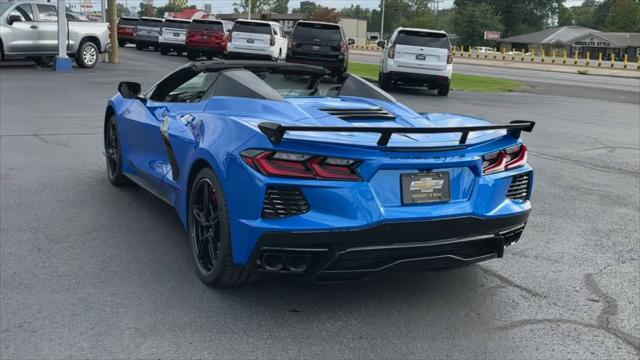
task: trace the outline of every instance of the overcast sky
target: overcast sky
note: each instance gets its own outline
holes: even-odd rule
[[[367,8],[377,9],[381,0],[361,0],[357,1],[349,0],[317,0],[316,3],[328,7],[339,9],[353,5],[358,5]],[[238,0],[188,0],[190,5],[195,5],[199,8],[204,8],[204,4],[212,4],[215,13],[228,13],[233,12],[233,3]],[[129,7],[133,7],[137,8],[140,0],[115,0],[119,3],[125,4]],[[439,8],[450,8],[453,4],[454,0],[440,0]],[[571,6],[580,5],[583,0],[566,0],[564,5]],[[300,0],[289,0],[289,9],[298,8]],[[81,0],[67,0],[67,4],[75,4],[76,12]],[[95,10],[100,10],[100,0],[92,0],[93,4]],[[154,0],[154,5],[159,6],[166,4],[167,0]],[[528,1],[526,0],[513,0],[516,1]]]

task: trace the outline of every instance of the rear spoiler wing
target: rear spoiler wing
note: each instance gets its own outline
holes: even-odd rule
[[[447,133],[461,133],[459,141],[459,145],[465,145],[468,137],[469,133],[473,132],[495,130],[507,130],[507,133],[518,139],[522,131],[531,132],[535,125],[535,121],[515,120],[505,125],[496,125],[461,127],[438,127],[416,128],[382,127],[342,127],[302,126],[285,126],[277,123],[269,122],[262,122],[257,125],[260,130],[274,145],[280,143],[286,132],[340,132],[363,133],[376,133],[381,134],[376,144],[379,146],[387,146],[392,134],[424,134]]]

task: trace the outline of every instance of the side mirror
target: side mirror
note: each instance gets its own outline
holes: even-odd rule
[[[350,46],[355,44],[355,40],[351,38],[349,38],[348,41],[348,45]]]
[[[381,40],[377,42],[377,46],[381,48],[385,48],[386,42],[383,40]]]
[[[141,86],[139,83],[135,82],[121,82],[118,86],[118,90],[122,97],[129,99],[137,99],[141,92]]]
[[[8,16],[7,20],[8,25],[13,25],[13,23],[17,22],[21,22],[22,20],[21,16],[19,15],[9,15],[9,18]]]

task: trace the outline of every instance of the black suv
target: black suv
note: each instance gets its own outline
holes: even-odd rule
[[[322,66],[329,70],[334,76],[340,76],[346,71],[348,63],[348,45],[345,39],[343,31],[339,24],[322,22],[308,21],[298,21],[293,30],[289,38],[288,49],[286,59],[287,62],[291,62]]]

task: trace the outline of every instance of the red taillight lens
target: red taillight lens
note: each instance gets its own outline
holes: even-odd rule
[[[243,161],[248,165],[266,176],[273,176],[329,180],[362,181],[356,170],[359,161],[346,159],[285,152],[279,152],[255,150],[244,150],[241,154]]]
[[[448,52],[447,63],[448,64],[452,64],[453,62],[453,54],[450,49]]]
[[[270,46],[275,46],[275,36],[273,35],[271,35],[270,40]]]
[[[347,43],[343,43],[345,42],[341,43],[340,53],[342,54],[346,54],[348,50],[348,46]]]
[[[232,42],[232,34],[233,33],[229,32],[227,38],[227,42]]]
[[[527,156],[527,149],[524,143],[516,146],[485,155],[483,156],[482,160],[483,174],[489,174],[515,168],[526,164]]]
[[[393,59],[395,55],[395,47],[390,47],[388,50],[388,58]]]

